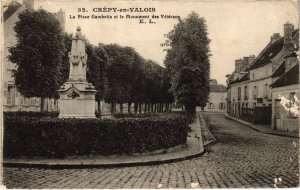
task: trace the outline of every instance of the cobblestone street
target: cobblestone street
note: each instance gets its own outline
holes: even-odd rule
[[[207,122],[212,133],[216,137],[216,142],[206,147],[207,152],[201,157],[189,160],[168,164],[149,166],[114,168],[92,169],[48,169],[26,168],[4,168],[4,182],[7,188],[191,188],[192,185],[199,188],[254,187],[295,187],[299,185],[299,178],[298,155],[299,146],[298,139],[294,138],[263,134],[249,128],[234,121],[226,119],[222,113],[214,112],[204,112],[204,117]]]

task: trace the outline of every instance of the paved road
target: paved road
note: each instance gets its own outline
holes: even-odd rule
[[[103,169],[60,169],[56,170],[48,169],[24,168],[4,168],[4,179],[5,183],[8,188],[191,188],[191,184],[196,187],[204,188],[247,187],[274,187],[276,177],[277,181],[276,187],[294,187],[299,185],[298,154],[299,147],[298,140],[291,138],[262,134],[237,123],[227,119],[220,113],[205,112],[205,117],[213,134],[217,138],[217,142],[207,148],[207,153],[202,157],[175,163],[152,166],[131,167]]]

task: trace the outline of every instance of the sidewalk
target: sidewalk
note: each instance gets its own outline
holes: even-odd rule
[[[191,125],[192,131],[188,134],[187,143],[184,145],[179,145],[179,146],[167,149],[154,151],[154,152],[138,154],[126,155],[95,156],[94,157],[84,156],[72,157],[64,159],[44,159],[40,158],[28,159],[4,159],[3,165],[7,167],[31,167],[54,168],[93,168],[100,167],[98,168],[107,167],[118,167],[148,165],[150,165],[180,161],[193,158],[198,157],[204,154],[204,149],[203,145],[199,115],[197,114],[195,121]]]
[[[290,132],[277,130],[273,130],[270,126],[271,125],[261,125],[253,124],[248,122],[235,117],[230,116],[226,113],[224,113],[225,117],[226,117],[233,120],[238,122],[251,128],[262,133],[267,134],[282,136],[297,138],[299,138],[299,133],[295,132]]]

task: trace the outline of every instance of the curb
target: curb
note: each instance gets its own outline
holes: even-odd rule
[[[283,134],[270,132],[265,132],[252,126],[246,122],[242,121],[241,121],[238,119],[234,118],[230,116],[226,113],[224,113],[224,116],[227,118],[242,124],[254,130],[264,134],[274,135],[279,136],[286,137],[295,138],[299,139],[299,137],[293,136],[287,134]]]
[[[216,143],[217,141],[217,140],[212,134],[208,127],[206,120],[205,120],[203,115],[200,111],[199,113],[199,116],[200,124],[204,125],[202,127],[201,125],[201,130],[202,132],[203,128],[207,128],[206,129],[211,137],[212,137],[212,140],[206,143],[207,144],[203,143],[204,147],[204,148],[210,145],[212,145]],[[203,134],[202,135],[203,137]]]
[[[53,169],[72,169],[93,168],[113,168],[124,167],[145,166],[156,165],[170,163],[196,158],[201,156],[205,154],[207,150],[203,149],[204,150],[200,153],[195,154],[184,157],[172,159],[164,160],[160,160],[145,162],[124,163],[110,164],[79,164],[53,164],[33,163],[5,163],[4,161],[3,166],[6,167],[12,167],[33,168]]]

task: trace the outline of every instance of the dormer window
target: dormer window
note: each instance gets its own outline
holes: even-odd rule
[[[273,54],[273,53],[272,51],[269,55],[270,58]]]

